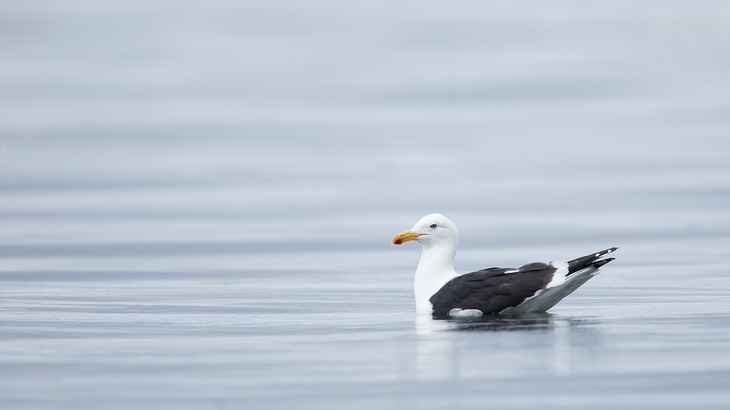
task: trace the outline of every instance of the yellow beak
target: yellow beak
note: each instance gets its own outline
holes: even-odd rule
[[[415,233],[409,230],[403,231],[396,234],[394,236],[392,239],[392,244],[400,245],[401,244],[408,241],[414,240],[425,234]]]

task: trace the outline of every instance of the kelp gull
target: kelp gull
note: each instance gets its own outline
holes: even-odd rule
[[[458,230],[451,220],[440,214],[430,214],[418,221],[412,229],[398,233],[392,239],[392,243],[397,245],[414,240],[423,245],[423,251],[415,275],[414,285],[417,315],[431,315],[435,318],[464,317],[473,317],[485,314],[512,314],[545,312],[599,272],[599,268],[615,258],[600,258],[616,250],[614,247],[565,262],[531,263],[515,269],[489,268],[461,275],[454,272],[453,263],[458,243]]]

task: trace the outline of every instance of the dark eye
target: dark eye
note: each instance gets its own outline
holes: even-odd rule
[[[430,228],[433,229],[437,228],[438,225],[436,224],[432,224],[431,223]]]

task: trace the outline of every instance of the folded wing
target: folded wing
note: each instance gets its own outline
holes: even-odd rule
[[[451,309],[461,309],[465,310],[474,309],[478,310],[485,314],[498,313],[506,308],[516,306],[546,287],[551,281],[557,269],[552,265],[541,263],[532,263],[523,266],[518,269],[494,268],[485,269],[463,275],[453,279],[445,284],[441,289],[430,298],[433,308],[433,316],[437,318],[447,318]]]

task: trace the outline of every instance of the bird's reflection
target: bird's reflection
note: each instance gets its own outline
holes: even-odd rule
[[[548,369],[555,374],[569,374],[571,370],[571,338],[575,328],[592,324],[593,320],[584,318],[573,318],[544,313],[509,316],[503,315],[487,315],[476,318],[466,318],[443,320],[435,320],[429,317],[420,317],[416,319],[416,334],[402,341],[401,369],[403,377],[407,379],[430,379],[461,378],[463,373],[473,371],[474,363],[483,360],[496,368],[508,363],[512,371],[519,372],[521,368],[530,369],[537,367]],[[484,336],[476,335],[483,331]]]
[[[587,323],[586,319],[560,318],[548,313],[531,313],[533,314],[511,315],[486,315],[474,318],[465,318],[442,320],[416,320],[416,326],[418,330],[429,327],[442,330],[457,331],[481,331],[488,332],[549,330],[558,327],[568,327]]]
[[[548,330],[558,327],[562,328],[580,325],[590,323],[585,319],[561,318],[548,313],[531,313],[533,314],[511,315],[486,315],[474,318],[465,318],[442,320],[436,320],[429,317],[417,317],[415,323],[418,334],[428,334],[433,332],[446,331],[478,331],[491,332],[514,331],[525,331]]]

